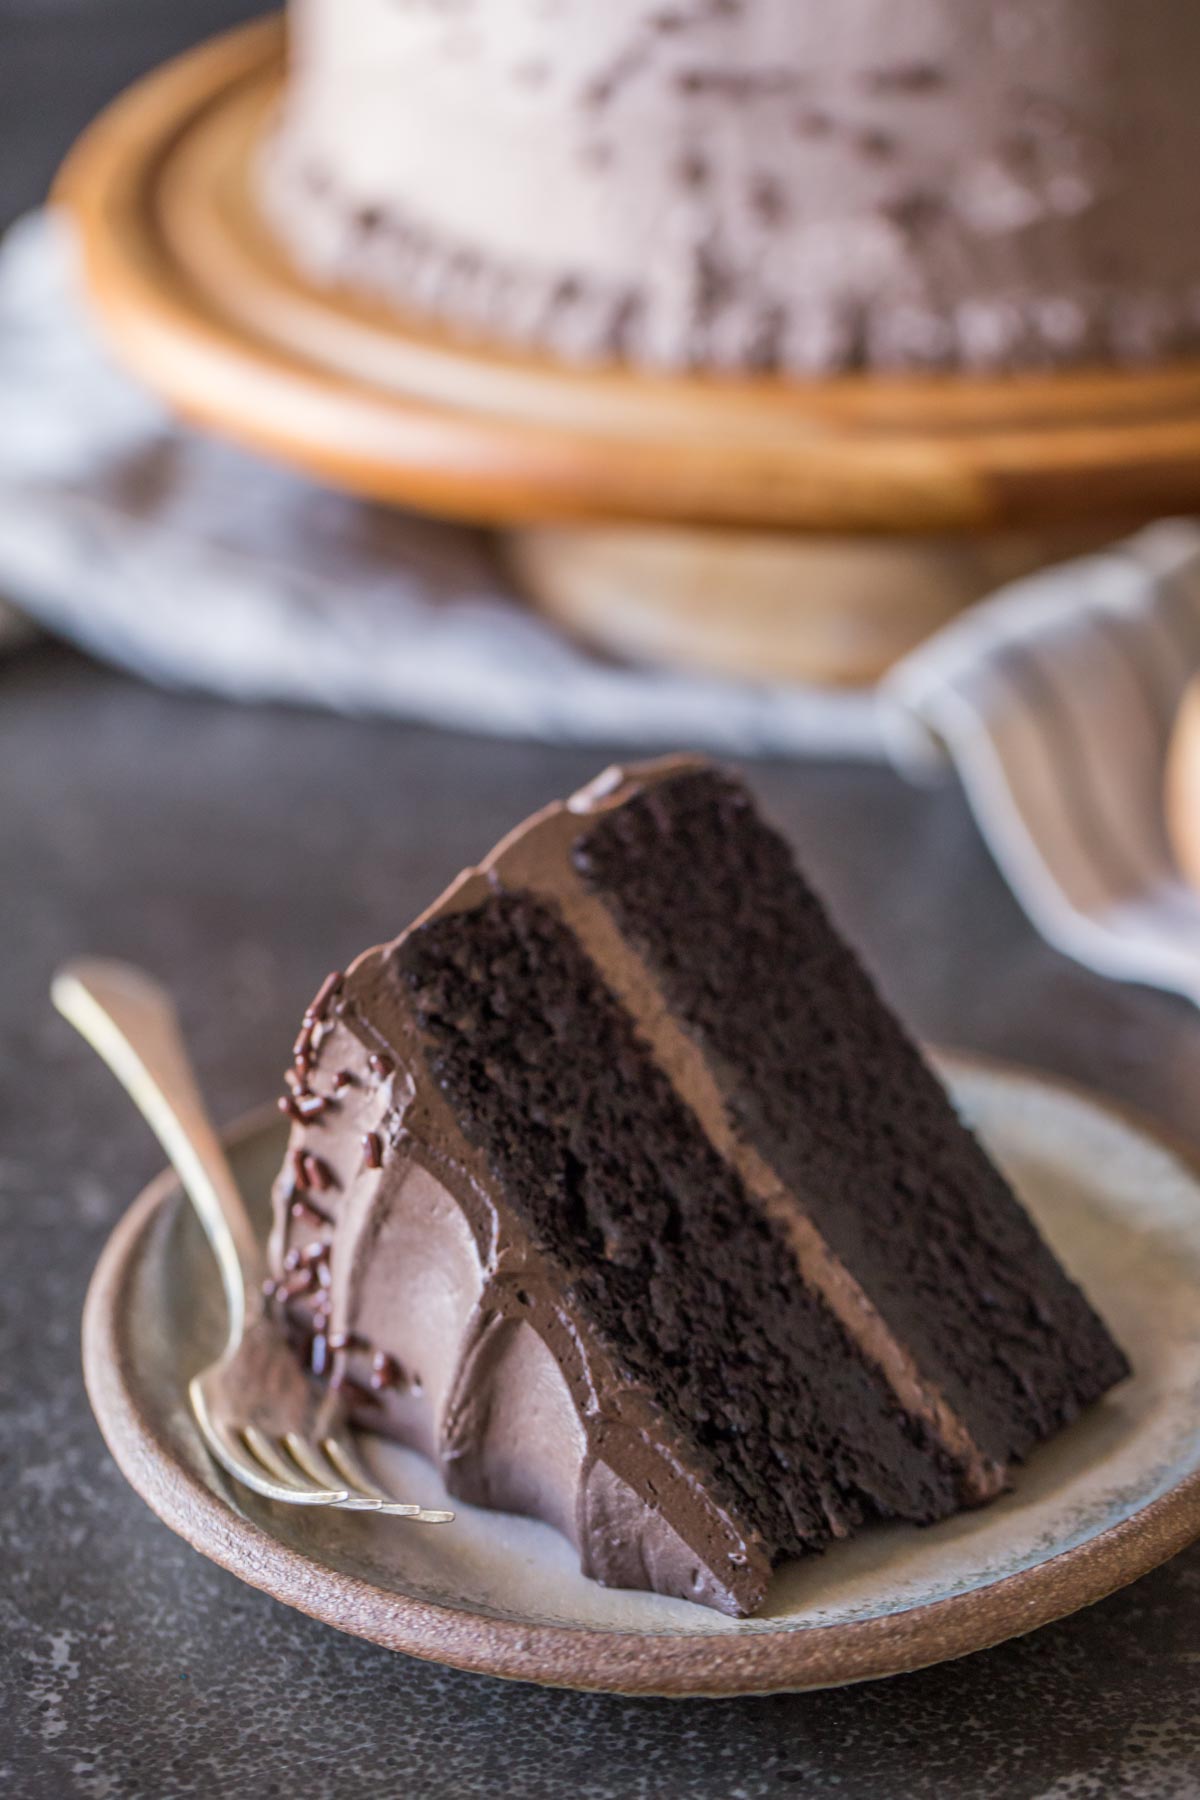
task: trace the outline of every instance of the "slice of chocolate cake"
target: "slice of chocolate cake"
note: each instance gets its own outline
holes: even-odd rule
[[[304,1020],[284,1102],[294,1129],[278,1187],[271,1256],[276,1298],[318,1372],[344,1387],[358,1422],[416,1446],[438,1462],[452,1495],[549,1520],[577,1544],[585,1572],[608,1584],[654,1589],[743,1615],[760,1605],[773,1566],[883,1517],[929,1522],[998,1494],[1016,1462],[1127,1373],[1123,1356],[968,1129],[738,781],[700,760],[676,758],[604,776],[520,827],[403,934],[326,981]]]

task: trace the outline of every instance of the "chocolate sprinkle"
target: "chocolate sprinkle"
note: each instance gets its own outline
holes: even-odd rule
[[[344,979],[342,972],[333,970],[325,979],[307,1010],[305,1016],[306,1023],[315,1022],[323,1019],[329,1004],[339,991]]]
[[[381,1080],[392,1074],[394,1069],[394,1065],[390,1057],[380,1053],[374,1052],[368,1056],[368,1067],[375,1076]]]
[[[346,1373],[343,1369],[337,1369],[331,1378],[330,1385],[333,1390],[345,1394],[353,1401],[374,1405],[378,1404],[378,1395]]]
[[[292,1217],[298,1220],[309,1218],[321,1224],[333,1225],[332,1215],[309,1197],[293,1199],[290,1210]]]
[[[333,1078],[333,1089],[335,1093],[340,1093],[347,1088],[355,1085],[355,1077],[349,1070],[343,1069],[336,1072]]]
[[[362,1140],[364,1161],[364,1166],[369,1169],[376,1170],[382,1167],[382,1145],[378,1132],[367,1132]]]
[[[389,1354],[381,1350],[377,1350],[372,1357],[370,1380],[370,1386],[373,1391],[378,1392],[401,1383],[402,1378],[399,1366]]]
[[[303,1164],[306,1177],[305,1186],[320,1191],[326,1191],[333,1183],[333,1176],[327,1164],[318,1156],[310,1152],[303,1152]]]
[[[330,1103],[325,1096],[313,1093],[308,1093],[286,1104],[281,1102],[281,1108],[287,1111],[289,1105],[294,1116],[307,1120],[319,1117]]]

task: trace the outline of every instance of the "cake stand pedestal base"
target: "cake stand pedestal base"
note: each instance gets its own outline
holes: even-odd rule
[[[532,526],[510,531],[505,538],[508,561],[523,592],[543,611],[577,635],[618,656],[759,679],[865,684],[875,681],[889,666],[965,607],[1005,582],[1110,541],[1118,532],[1113,525],[971,535],[845,537],[660,526]]]

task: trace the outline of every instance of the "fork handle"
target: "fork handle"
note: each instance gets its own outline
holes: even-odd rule
[[[119,961],[85,958],[66,964],[54,977],[50,993],[55,1006],[88,1041],[120,1081],[162,1144],[199,1216],[218,1263],[227,1304],[230,1346],[239,1342],[251,1314],[260,1312],[264,1258],[236,1182],[201,1098],[171,998],[164,987],[141,969]]]

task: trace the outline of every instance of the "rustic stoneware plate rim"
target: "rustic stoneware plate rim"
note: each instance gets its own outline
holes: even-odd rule
[[[1111,1526],[1032,1565],[934,1601],[835,1624],[757,1621],[757,1629],[734,1635],[673,1627],[657,1631],[569,1625],[463,1608],[386,1590],[275,1538],[185,1464],[147,1408],[124,1338],[126,1291],[140,1250],[161,1207],[179,1188],[171,1170],[153,1180],[116,1225],[95,1269],[83,1317],[83,1360],[88,1393],[104,1439],[127,1480],[164,1523],[214,1562],[308,1615],[382,1646],[471,1671],[559,1686],[619,1693],[718,1697],[839,1685],[912,1670],[988,1647],[1091,1604],[1157,1566],[1200,1536],[1200,1466]],[[1063,1080],[975,1057],[944,1057],[947,1070],[1045,1089],[1090,1105],[1173,1159],[1191,1177],[1200,1176],[1200,1159],[1124,1107]],[[233,1150],[280,1127],[273,1109],[258,1108],[224,1134]]]

